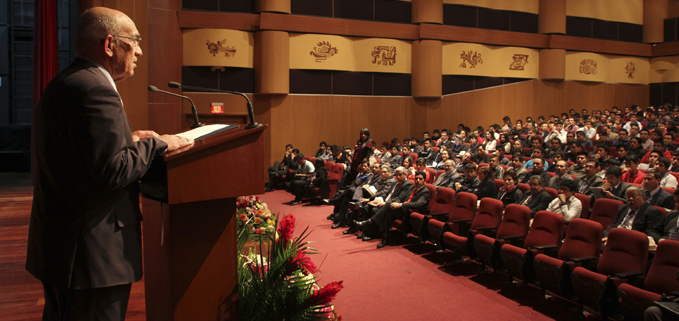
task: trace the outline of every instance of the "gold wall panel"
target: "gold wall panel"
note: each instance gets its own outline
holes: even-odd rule
[[[392,39],[347,37],[331,35],[311,34],[290,34],[290,69],[339,70],[362,72],[407,73],[411,73],[411,42]]]
[[[566,80],[575,80],[614,83],[645,84],[649,84],[650,63],[648,59],[622,56],[602,55],[593,53],[575,52],[566,52]]]
[[[183,66],[221,66],[232,67],[253,68],[254,54],[254,33],[242,31],[223,29],[183,29]],[[167,50],[172,50],[172,48],[167,48]]]
[[[539,74],[539,51],[535,49],[516,47],[506,47],[490,46],[468,43],[444,43],[443,49],[442,73],[445,75],[472,75],[494,77],[531,78],[538,78]]]

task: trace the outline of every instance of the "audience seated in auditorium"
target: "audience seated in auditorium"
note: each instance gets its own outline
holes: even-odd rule
[[[576,193],[576,183],[572,180],[566,180],[561,182],[560,186],[558,189],[559,192],[558,197],[552,200],[547,209],[548,211],[563,215],[565,219],[565,222],[570,222],[572,219],[581,217],[582,208],[582,204],[580,200],[573,195]]]
[[[268,169],[269,177],[269,182],[267,185],[266,192],[269,192],[273,190],[282,177],[287,175],[288,169],[295,170],[298,166],[295,160],[295,155],[300,151],[293,148],[293,144],[287,144],[285,147],[285,153],[283,158],[281,162],[275,162],[273,166]]]
[[[479,187],[480,181],[477,177],[476,168],[478,167],[472,163],[468,163],[464,165],[464,180],[454,183],[454,188],[458,193],[461,192],[475,193]]]
[[[523,197],[523,193],[518,186],[518,182],[516,174],[513,170],[509,170],[503,174],[505,184],[498,190],[497,194],[497,198],[503,202],[503,206],[505,207],[510,204],[516,204],[520,202]]]
[[[646,189],[632,185],[626,192],[627,204],[621,205],[618,209],[617,214],[613,222],[608,228],[604,230],[603,236],[605,241],[609,232],[614,228],[621,228],[630,229],[644,233],[653,238],[656,244],[662,236],[659,232],[663,221],[661,212],[646,202]]]
[[[310,161],[306,160],[302,153],[298,153],[295,157],[295,160],[299,166],[299,167],[295,172],[293,180],[291,182],[287,183],[286,190],[296,196],[292,203],[293,205],[300,204],[302,201],[304,195],[306,194],[308,185],[310,184],[310,180],[315,170],[314,165]]]
[[[663,175],[659,172],[654,170],[650,170],[645,173],[644,177],[644,181],[642,185],[647,191],[646,198],[647,203],[653,206],[657,206],[670,209],[674,208],[674,200],[672,195],[660,187],[660,181]]]
[[[671,166],[671,162],[665,157],[660,157],[656,163],[655,170],[659,172],[662,176],[660,183],[660,187],[663,187],[677,189],[677,180],[673,175],[668,172],[668,170]]]
[[[463,179],[454,169],[454,161],[451,159],[449,159],[444,162],[444,168],[445,172],[440,175],[434,184],[437,188],[444,187],[454,189],[454,184]]]
[[[549,187],[553,188],[558,190],[563,182],[567,180],[574,180],[568,173],[568,163],[564,160],[559,160],[555,165],[555,172],[556,176],[550,178],[548,186]]]
[[[398,168],[395,174],[397,182],[392,192],[385,201],[384,205],[379,208],[374,215],[367,220],[359,222],[352,222],[361,230],[375,230],[382,227],[382,242],[377,245],[378,249],[388,245],[388,234],[392,222],[396,219],[403,220],[405,226],[409,226],[409,210],[428,212],[428,206],[431,194],[425,186],[426,173],[419,171],[416,173],[415,184],[411,184],[406,178],[403,168]]]
[[[550,203],[552,199],[548,192],[544,189],[545,185],[544,180],[540,175],[534,175],[529,178],[530,191],[526,193],[522,199],[519,204],[527,206],[531,209],[531,217],[534,217],[537,212],[542,210],[546,210]]]
[[[479,169],[478,177],[479,181],[478,188],[474,192],[479,200],[480,200],[486,197],[497,198],[497,190],[495,182],[490,170],[490,166],[484,166]]]

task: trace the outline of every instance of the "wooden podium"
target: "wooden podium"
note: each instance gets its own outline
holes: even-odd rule
[[[266,125],[252,129],[245,129],[245,124],[236,128],[199,140],[189,148],[168,153],[156,158],[150,170],[142,179],[140,190],[142,194],[144,274],[147,320],[159,321],[180,320],[221,320],[232,312],[228,303],[229,295],[235,291],[238,282],[236,264],[237,260],[236,227],[237,222],[235,201],[238,196],[264,193],[264,132]]]

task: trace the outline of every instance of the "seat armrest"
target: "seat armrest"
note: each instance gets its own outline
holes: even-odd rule
[[[599,257],[593,256],[589,256],[585,257],[581,257],[573,258],[568,262],[578,263],[580,262],[591,261],[596,259]]]
[[[497,227],[478,227],[480,228],[475,228],[472,230],[477,231],[485,231],[497,229]]]
[[[558,245],[539,245],[541,246],[536,246],[531,248],[531,249],[540,250],[540,251],[545,250],[558,248]]]
[[[469,222],[472,220],[468,219],[458,219],[456,220],[449,220],[448,223],[458,223]]]
[[[496,239],[503,240],[513,240],[523,238],[526,236],[524,235],[511,235],[509,236],[499,237]]]
[[[629,278],[643,275],[643,272],[641,271],[629,271],[631,272],[627,272],[617,273],[612,276],[611,275],[611,279],[629,279]]]
[[[433,217],[437,219],[437,220],[441,220],[439,218],[449,214],[450,213],[431,213],[425,216],[428,216]]]

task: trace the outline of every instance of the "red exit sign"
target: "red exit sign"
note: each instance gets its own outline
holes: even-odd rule
[[[213,102],[212,104],[211,102],[211,113],[214,114],[220,114],[224,113],[224,104],[222,103]]]

